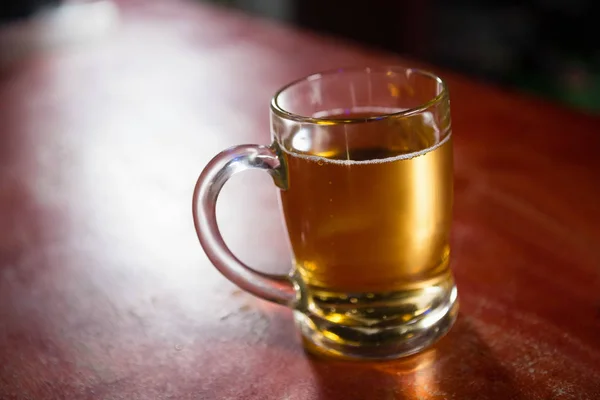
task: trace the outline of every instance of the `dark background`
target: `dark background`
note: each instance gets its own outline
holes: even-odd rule
[[[318,31],[351,39],[367,45],[407,55],[466,74],[474,78],[532,93],[589,112],[600,113],[600,34],[599,30],[600,0],[529,0],[525,1],[469,0],[368,0],[195,0],[215,3]],[[0,4],[0,21],[5,23],[30,16],[41,7],[58,4],[61,0],[2,0]]]
[[[461,0],[372,0],[368,1],[308,0],[202,0],[234,7],[269,18],[281,20],[314,30],[348,38],[373,46],[412,56],[493,83],[534,93],[573,107],[600,113],[600,31],[599,26],[600,2],[593,0],[531,0],[527,1]]]

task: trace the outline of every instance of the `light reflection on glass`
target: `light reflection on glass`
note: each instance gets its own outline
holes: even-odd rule
[[[303,152],[308,152],[312,147],[312,142],[310,129],[302,128],[292,137],[292,146],[295,150]]]

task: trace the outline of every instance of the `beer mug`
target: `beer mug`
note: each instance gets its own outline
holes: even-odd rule
[[[307,350],[344,358],[387,359],[413,354],[431,345],[446,333],[454,322],[458,311],[457,292],[449,265],[453,191],[453,154],[449,98],[446,86],[440,78],[423,70],[400,67],[341,69],[312,75],[289,84],[275,94],[270,106],[272,143],[268,145],[240,145],[223,151],[210,161],[198,179],[193,196],[193,218],[200,242],[209,259],[224,276],[241,288],[259,297],[291,308]],[[290,275],[274,276],[251,269],[232,254],[220,234],[215,215],[216,201],[222,187],[233,174],[251,168],[260,169],[270,174],[277,188],[293,256]]]

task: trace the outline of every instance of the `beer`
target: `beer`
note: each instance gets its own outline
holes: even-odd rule
[[[290,307],[307,349],[322,354],[361,359],[384,359],[402,357],[421,351],[442,337],[454,323],[458,311],[457,292],[449,266],[450,254],[449,238],[451,222],[453,189],[452,183],[453,171],[452,140],[449,97],[444,82],[432,73],[420,69],[393,67],[343,68],[314,74],[288,84],[276,93],[270,103],[272,146],[245,144],[222,151],[209,162],[200,175],[194,189],[193,204],[194,227],[207,256],[222,274],[241,288],[263,299]],[[219,231],[215,213],[218,194],[231,175],[247,169],[256,169],[268,172],[279,189],[281,205],[293,256],[290,276],[276,276],[257,271],[241,262],[227,247]]]
[[[384,326],[409,322],[433,309],[448,296],[453,284],[449,268],[449,238],[452,202],[452,140],[450,130],[440,132],[429,113],[406,117],[388,116],[379,120],[372,118],[400,110],[370,108],[354,110],[350,113],[330,113],[318,115],[327,118],[326,122],[302,129],[284,139],[281,144],[286,173],[286,189],[281,191],[281,202],[298,277],[308,299],[307,307],[324,319],[337,325],[354,325]]]

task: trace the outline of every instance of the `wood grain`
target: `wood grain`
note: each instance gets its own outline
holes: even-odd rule
[[[504,399],[600,399],[600,184],[600,119],[485,86],[436,69],[449,83],[453,112],[456,170],[455,222],[453,228],[453,261],[462,307],[456,327],[436,347],[419,356],[387,363],[336,362],[308,356],[303,351],[288,310],[243,294],[216,272],[199,247],[191,221],[191,194],[197,174],[214,154],[232,144],[269,142],[268,103],[275,90],[292,79],[335,66],[404,63],[403,59],[220,9],[177,1],[120,1],[120,22],[113,32],[86,44],[42,50],[2,68],[0,83],[0,399]],[[290,262],[274,188],[266,174],[249,173],[234,177],[219,202],[219,218],[226,241],[243,260],[266,272],[285,272]]]

